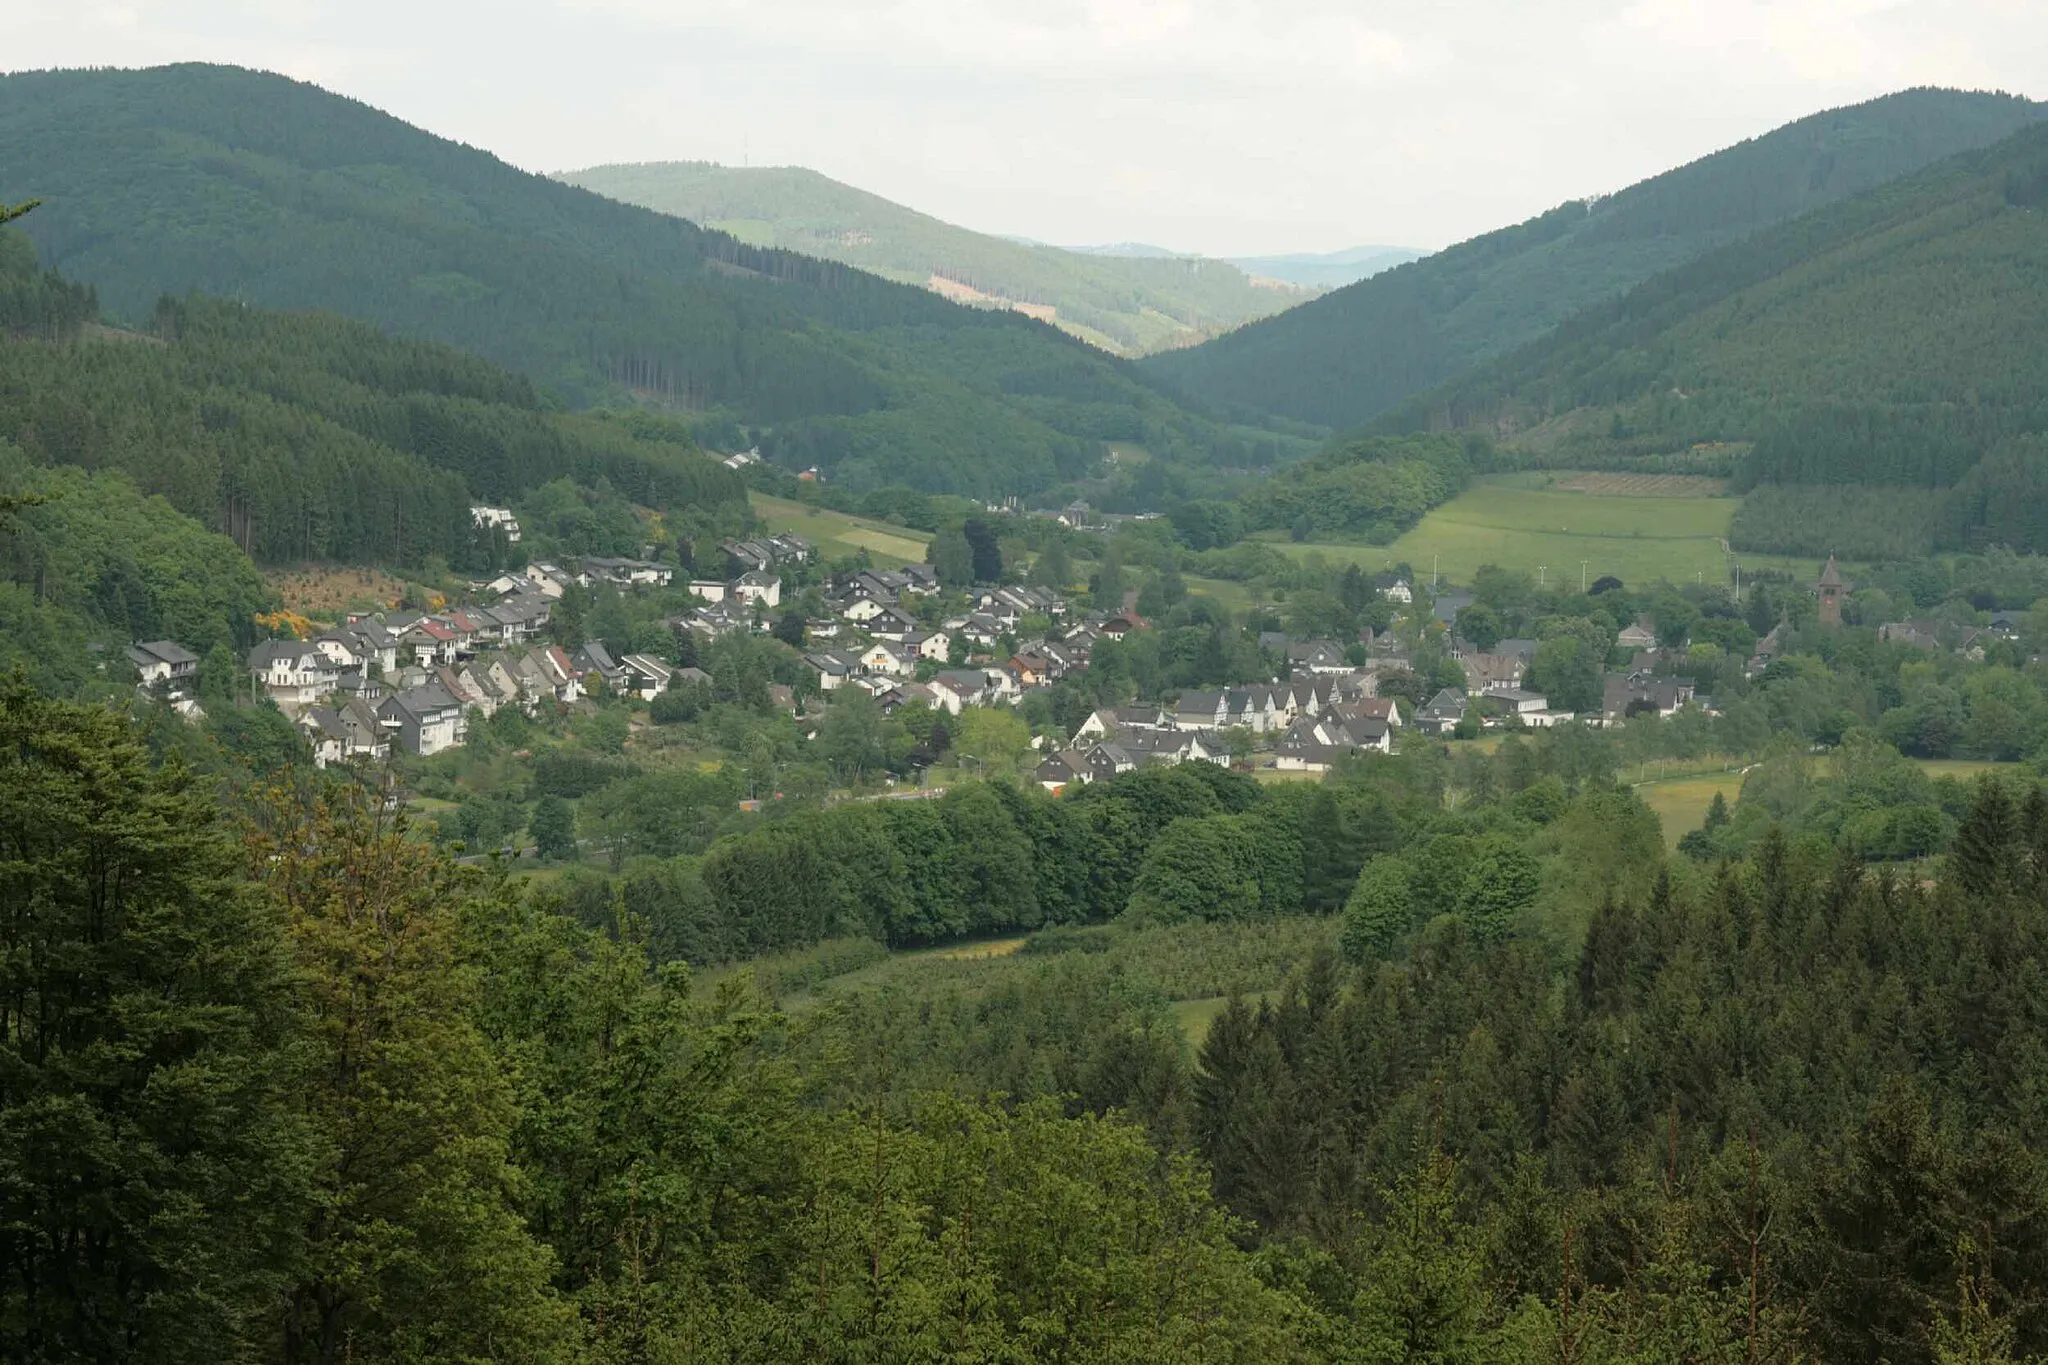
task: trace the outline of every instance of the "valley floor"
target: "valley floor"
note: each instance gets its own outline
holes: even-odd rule
[[[1542,574],[1550,583],[1613,576],[1632,586],[1665,579],[1674,583],[1721,582],[1734,562],[1749,570],[1780,570],[1803,582],[1818,574],[1817,562],[1780,556],[1727,553],[1726,541],[1740,498],[1726,496],[1714,480],[1583,474],[1569,471],[1532,471],[1484,478],[1459,497],[1438,508],[1390,546],[1292,542],[1279,547],[1297,558],[1318,552],[1333,561],[1354,562],[1375,570],[1405,561],[1421,576],[1435,572],[1448,581],[1469,582],[1480,566],[1490,564]]]

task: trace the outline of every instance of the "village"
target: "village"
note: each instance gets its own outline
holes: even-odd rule
[[[472,722],[501,710],[649,703],[676,689],[710,689],[711,675],[694,663],[697,645],[736,635],[776,637],[800,658],[795,685],[770,685],[770,702],[808,725],[845,689],[858,689],[886,716],[915,705],[953,719],[972,708],[1016,708],[1087,672],[1097,645],[1154,629],[1130,604],[1110,613],[1043,586],[998,583],[946,590],[929,563],[820,573],[813,545],[794,534],[758,534],[718,545],[728,575],[697,578],[654,558],[591,557],[529,564],[470,585],[472,601],[435,610],[353,612],[302,639],[265,639],[247,652],[242,669],[249,700],[273,705],[294,723],[318,766],[403,755],[427,758],[464,744]],[[1279,773],[1319,774],[1355,755],[1392,752],[1403,735],[1446,741],[1581,722],[1596,727],[1714,707],[1682,672],[1686,648],[1661,647],[1652,621],[1621,629],[1612,655],[1628,662],[1601,675],[1598,710],[1566,711],[1526,685],[1539,642],[1506,637],[1479,648],[1458,629],[1473,595],[1441,584],[1431,591],[1389,574],[1374,589],[1403,614],[1398,628],[1345,640],[1261,632],[1256,643],[1273,670],[1266,684],[1186,689],[1145,702],[1097,707],[1073,730],[1037,726],[1028,778],[1052,793],[1145,766],[1200,762]],[[566,639],[554,627],[565,596],[604,591],[688,604],[663,619],[674,648],[626,650],[599,638]],[[174,641],[144,641],[127,649],[143,690],[190,714],[197,711],[198,657]],[[2001,624],[1965,635],[1910,620],[1883,626],[1883,637],[1968,652]],[[1428,639],[1464,683],[1413,694],[1414,642]],[[1837,620],[1847,587],[1831,561],[1815,588],[1822,624]],[[1747,670],[1755,675],[1772,664],[1781,631],[1761,640]],[[509,513],[477,508],[505,533],[519,532]],[[1410,695],[1383,694],[1381,682],[1400,678]],[[798,583],[815,615],[796,612]]]

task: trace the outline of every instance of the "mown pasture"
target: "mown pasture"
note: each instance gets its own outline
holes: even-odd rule
[[[1737,563],[1750,570],[1775,569],[1806,579],[1818,574],[1818,562],[1793,558],[1729,553],[1726,540],[1740,499],[1723,495],[1718,481],[1674,476],[1622,476],[1560,471],[1495,476],[1478,482],[1458,497],[1429,513],[1419,524],[1388,546],[1294,542],[1279,547],[1300,559],[1317,553],[1334,562],[1355,562],[1374,570],[1405,562],[1422,578],[1436,572],[1444,581],[1469,582],[1480,565],[1493,564],[1537,574],[1550,583],[1576,584],[1612,575],[1625,583],[1723,581]]]

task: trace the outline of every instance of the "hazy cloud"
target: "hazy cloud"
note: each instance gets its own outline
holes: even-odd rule
[[[1373,241],[1440,246],[1584,194],[1608,191],[1807,113],[1917,84],[2048,92],[2048,8],[2033,0],[1410,0],[736,0],[87,0],[13,0],[0,8],[0,58],[11,67],[148,64],[194,58],[259,66],[315,81],[536,170],[616,160],[689,159],[807,165],[968,226],[1058,241],[1140,240],[1221,253],[1323,248]]]

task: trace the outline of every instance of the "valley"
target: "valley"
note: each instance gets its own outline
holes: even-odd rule
[[[487,151],[283,75],[187,63],[0,74],[0,1136],[0,1359],[620,1365],[895,1362],[2026,1365],[2048,1345],[2048,244],[2048,121],[2023,97],[1921,87],[1817,114],[1429,256],[1392,248],[1223,262],[1134,247],[1066,251],[968,231],[806,171],[621,160],[553,178],[518,169],[557,147],[590,161],[717,144],[723,125],[568,108],[573,86],[516,89],[526,129],[477,100]],[[1313,224],[1312,196],[1235,203],[1243,146],[1200,132],[1264,59],[1238,32],[1227,70],[1145,68],[1216,193],[1174,201],[1158,240],[1372,240]],[[857,6],[803,35],[850,127],[922,89],[964,116],[983,104]],[[714,14],[646,46],[671,86],[765,140],[769,112],[695,76],[758,81]],[[1115,151],[1156,109],[1120,84],[1100,153],[1127,159],[1081,207],[1152,239],[1130,196],[1172,169]],[[1427,165],[1450,108],[1432,94],[1384,138],[1451,204],[1486,173]],[[1180,62],[1133,22],[1058,49],[1062,100],[1108,85],[1101,44]],[[1247,132],[1337,189],[1381,148]],[[980,122],[927,118],[931,173],[991,163]],[[611,52],[605,80],[652,102],[647,70]],[[1031,49],[987,99],[1031,99]]]

